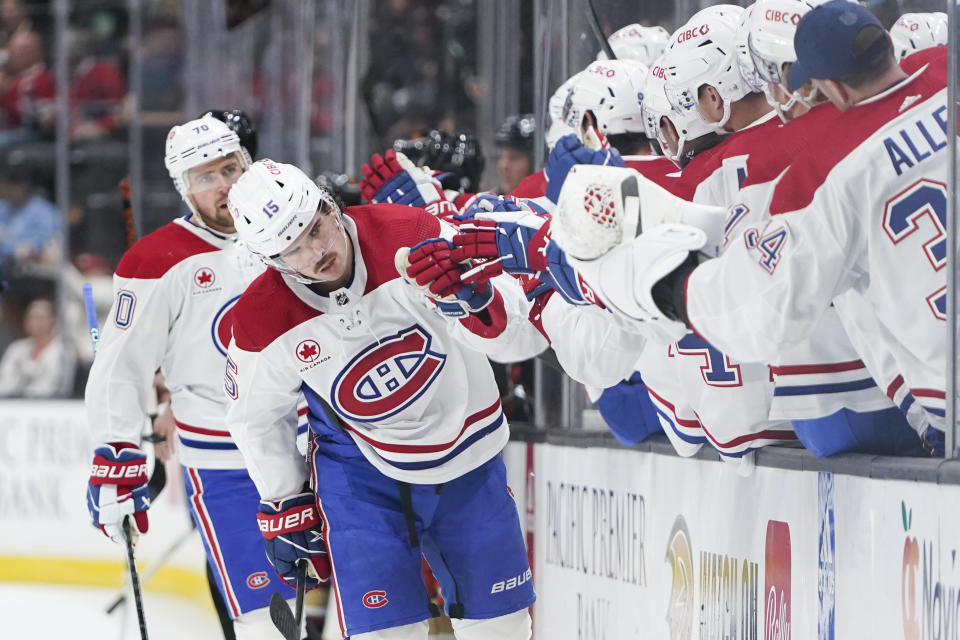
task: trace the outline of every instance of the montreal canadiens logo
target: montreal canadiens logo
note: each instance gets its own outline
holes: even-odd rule
[[[211,328],[211,337],[215,346],[220,353],[225,356],[227,355],[227,348],[232,337],[232,322],[228,319],[229,312],[241,296],[237,295],[232,298],[222,306],[215,316]]]
[[[363,349],[338,375],[331,388],[331,398],[337,411],[347,418],[362,422],[370,422],[396,414],[408,406],[423,394],[440,372],[446,360],[446,355],[431,351],[432,336],[418,325],[414,325]]]
[[[266,572],[262,571],[254,573],[247,577],[246,582],[248,587],[252,589],[259,589],[269,584],[270,580]]]
[[[202,288],[209,288],[215,283],[216,277],[214,271],[206,267],[202,267],[196,271],[193,277],[193,280],[196,286]]]
[[[366,593],[362,596],[363,605],[367,608],[372,609],[379,608],[385,606],[389,601],[386,596],[386,592],[382,590],[374,590]]]
[[[298,359],[303,362],[308,363],[313,362],[319,358],[321,349],[319,344],[314,340],[308,339],[300,342],[296,348],[296,354]]]

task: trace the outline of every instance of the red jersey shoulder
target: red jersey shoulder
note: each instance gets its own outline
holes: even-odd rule
[[[423,240],[438,237],[441,231],[439,220],[422,209],[402,205],[382,204],[349,207],[346,212],[356,225],[360,251],[367,273],[366,293],[389,281],[399,277],[395,267],[394,257],[399,247],[411,247]]]
[[[943,45],[920,50],[910,55],[900,61],[900,66],[906,73],[911,74],[915,72],[927,64],[941,65],[945,70],[948,59],[948,50],[947,46]]]
[[[238,347],[246,351],[260,351],[290,329],[322,313],[306,304],[295,295],[285,283],[280,273],[274,269],[270,268],[253,281],[239,298],[229,313],[234,338]]]
[[[623,158],[626,166],[636,171],[649,180],[665,189],[674,195],[688,200],[692,198],[694,189],[682,180],[679,168],[670,160],[664,156],[642,157],[628,157]]]
[[[543,171],[539,171],[522,179],[518,185],[508,194],[518,198],[539,198],[546,194],[547,181]]]
[[[218,251],[218,247],[205,241],[173,221],[140,239],[125,253],[117,267],[116,275],[127,278],[152,279],[160,278],[173,267],[189,257],[202,253]]]
[[[747,161],[747,175],[742,187],[770,182],[783,172],[798,154],[804,151],[809,145],[821,143],[819,137],[821,133],[840,113],[832,103],[826,102],[814,107],[804,115],[766,131],[766,135],[755,143]]]
[[[823,183],[833,168],[879,130],[893,120],[923,104],[946,86],[946,68],[932,64],[885,94],[870,101],[850,108],[828,121],[829,126],[823,126],[822,133],[829,131],[829,135],[811,136],[816,144],[808,144],[803,152],[795,156],[789,169],[777,186],[770,207],[770,214],[775,215],[797,210],[809,205],[815,192]]]

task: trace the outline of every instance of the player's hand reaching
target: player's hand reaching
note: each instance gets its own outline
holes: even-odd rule
[[[431,173],[415,165],[403,154],[390,149],[383,156],[374,153],[369,164],[363,165],[362,170],[364,177],[359,184],[362,196],[367,201],[373,203],[390,203],[424,208],[433,215],[439,217],[449,217],[456,213],[456,207],[447,200],[440,182],[433,177]]]
[[[548,241],[549,216],[538,215],[527,207],[516,211],[501,211],[478,213],[475,219],[462,222],[452,242],[455,247],[452,258],[455,262],[474,261],[484,261],[477,267],[486,279],[503,273],[531,275],[546,270],[547,263],[544,252]]]
[[[559,139],[550,154],[544,169],[544,173],[547,180],[546,197],[554,203],[558,202],[561,188],[566,177],[572,167],[579,164],[625,167],[626,166],[616,149],[610,148],[599,150],[594,150],[582,146],[575,134],[569,134]]]
[[[148,529],[147,511],[150,505],[147,485],[148,481],[146,455],[133,443],[118,442],[101,445],[95,449],[87,493],[87,503],[93,524],[115,542],[123,542],[122,521],[126,516],[133,516],[132,523],[137,532],[145,534]]]
[[[441,238],[434,238],[419,243],[413,247],[399,249],[395,257],[395,265],[401,277],[432,300],[443,314],[452,317],[463,317],[483,310],[493,300],[493,288],[487,277],[476,277],[476,269],[471,269],[469,261],[461,263],[453,259],[454,247],[449,241]],[[474,277],[468,281],[464,279],[473,272]]]
[[[324,527],[316,507],[316,498],[312,492],[304,492],[278,501],[261,501],[257,519],[264,542],[267,557],[282,581],[292,587],[296,587],[297,561],[303,559],[308,561],[306,584],[308,590],[328,581],[332,572],[323,533]]]

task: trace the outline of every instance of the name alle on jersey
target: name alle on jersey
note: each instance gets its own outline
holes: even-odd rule
[[[947,146],[947,128],[946,105],[942,105],[931,113],[924,114],[911,123],[905,125],[895,133],[883,139],[883,144],[893,168],[898,176],[902,174],[905,168],[910,168],[932,156]],[[908,95],[907,102],[912,97]]]

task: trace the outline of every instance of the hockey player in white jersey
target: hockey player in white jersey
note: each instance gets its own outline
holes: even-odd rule
[[[614,306],[635,318],[667,316],[680,319],[726,351],[744,359],[769,360],[810,333],[829,304],[834,304],[871,375],[906,415],[919,413],[933,428],[924,433],[931,447],[942,442],[945,376],[945,222],[947,147],[945,58],[933,59],[909,76],[896,64],[888,37],[874,17],[863,7],[841,0],[833,0],[811,10],[799,23],[795,41],[798,59],[787,76],[791,90],[811,80],[843,113],[829,124],[844,135],[836,139],[821,138],[822,143],[797,157],[775,190],[813,194],[798,210],[775,216],[763,226],[747,230],[722,258],[697,266],[688,262],[678,268],[689,247],[703,241],[694,230],[674,227],[639,236],[628,259],[647,276],[642,285],[629,292],[591,281]],[[850,309],[857,304],[874,318],[876,333],[864,336]],[[585,265],[593,273],[600,267]]]
[[[271,267],[241,295],[233,313],[233,340],[229,346],[225,382],[230,402],[227,420],[259,491],[266,550],[280,572],[291,571],[299,558],[329,558],[342,635],[354,638],[426,638],[429,611],[421,574],[421,553],[439,580],[457,638],[530,638],[528,608],[535,598],[515,505],[507,490],[500,452],[509,435],[486,354],[499,359],[523,358],[544,348],[543,340],[526,321],[528,306],[518,286],[509,280],[478,285],[459,284],[460,269],[445,258],[446,242],[421,242],[453,231],[423,209],[387,204],[352,207],[344,211],[296,167],[261,159],[230,190],[229,202],[241,239]],[[311,473],[316,495],[306,486],[308,477],[295,447],[296,399],[302,388],[309,403],[308,419],[315,434]],[[417,272],[433,273],[456,290],[429,300],[419,288]],[[326,404],[341,418],[337,428],[319,419]],[[290,535],[299,536],[300,545],[290,544]]]
[[[165,376],[176,426],[177,450],[182,464],[188,503],[238,638],[263,638],[275,633],[267,608],[274,585],[271,567],[263,556],[260,532],[254,520],[259,498],[225,422],[226,403],[221,383],[229,331],[225,318],[239,295],[264,267],[236,245],[233,220],[226,208],[227,192],[251,161],[236,134],[218,119],[208,116],[174,127],[167,136],[165,166],[191,212],[144,237],[122,257],[114,277],[115,298],[86,387],[85,400],[92,440],[95,444],[94,469],[108,470],[107,475],[93,474],[86,498],[93,522],[115,541],[121,540],[120,521],[130,515],[140,534],[148,528],[145,472],[122,474],[124,481],[113,482],[119,469],[138,469],[146,459],[138,444],[147,409],[147,396],[158,368]]]

